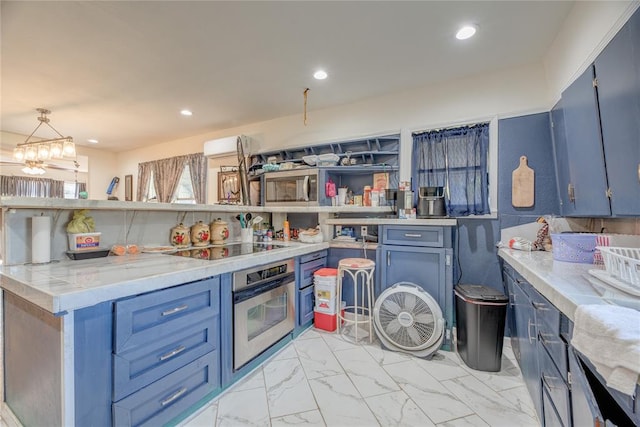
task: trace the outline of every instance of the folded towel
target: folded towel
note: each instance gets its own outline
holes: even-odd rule
[[[629,395],[633,395],[640,373],[640,311],[624,307],[609,305],[580,305],[575,312],[574,330],[571,342],[574,348],[586,356],[604,378],[608,386]]]

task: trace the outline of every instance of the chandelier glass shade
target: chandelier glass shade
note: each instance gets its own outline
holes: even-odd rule
[[[23,172],[30,174],[44,174],[43,161],[49,159],[76,158],[76,152],[75,145],[72,137],[63,135],[50,125],[47,115],[52,111],[38,107],[37,111],[41,114],[38,118],[39,124],[23,143],[18,144],[13,151],[13,156],[14,160],[26,163]],[[33,141],[29,141],[43,123],[50,127],[58,136],[56,138]]]

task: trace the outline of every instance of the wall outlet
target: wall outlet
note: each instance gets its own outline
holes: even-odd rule
[[[364,239],[365,236],[367,236],[368,232],[367,226],[361,226],[361,237]]]
[[[340,225],[336,225],[335,230],[335,235],[336,237],[341,236],[342,230],[342,226]]]

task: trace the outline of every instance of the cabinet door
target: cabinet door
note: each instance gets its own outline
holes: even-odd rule
[[[436,300],[442,312],[445,322],[445,336],[442,348],[448,351],[451,347],[451,331],[454,317],[452,279],[452,249],[387,245],[381,245],[379,261],[380,277],[376,291],[378,295],[387,288],[398,282],[408,282],[413,283],[421,287]]]
[[[515,281],[513,288],[515,299],[516,335],[521,356],[519,362],[523,378],[531,396],[539,419],[543,419],[542,404],[542,392],[540,372],[538,361],[537,346],[537,332],[534,309],[528,297]]]
[[[566,135],[563,104],[561,99],[552,109],[550,114],[555,160],[557,183],[560,205],[561,214],[564,216],[569,216],[575,213],[575,206],[573,202],[571,185],[570,166]]]
[[[411,282],[421,287],[437,301],[444,313],[446,308],[445,271],[445,249],[382,245],[381,256],[381,271],[380,292],[398,282]]]
[[[570,183],[573,188],[575,208],[574,215],[589,216],[607,216],[611,214],[607,190],[607,184],[603,150],[602,146],[596,92],[593,86],[594,76],[594,67],[590,66],[587,70],[570,85],[562,94],[567,143],[567,152],[569,161]]]
[[[503,277],[506,284],[509,296],[509,303],[507,315],[510,338],[512,349],[518,363],[520,363],[521,357],[519,342],[517,334],[516,319],[516,303],[517,297],[514,290],[514,278],[505,270],[503,273]]]
[[[298,291],[297,326],[301,326],[312,320],[314,316],[314,286],[308,286],[307,288]]]
[[[595,64],[603,141],[609,186],[611,190],[611,210],[614,215],[640,215],[640,10],[634,15],[618,33],[597,58]]]
[[[572,347],[569,350],[569,367],[571,374],[571,401],[573,426],[582,426],[605,425],[604,420],[590,386],[582,365]]]

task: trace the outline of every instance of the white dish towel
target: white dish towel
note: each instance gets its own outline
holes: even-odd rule
[[[629,395],[633,395],[640,373],[640,311],[624,307],[609,305],[580,305],[575,312],[574,330],[571,342],[574,347],[591,361],[600,375],[604,377],[608,386]]]

